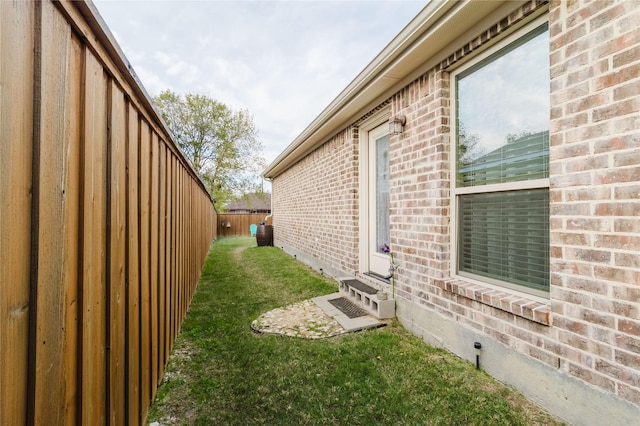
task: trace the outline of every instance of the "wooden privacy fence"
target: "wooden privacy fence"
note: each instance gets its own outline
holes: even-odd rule
[[[271,224],[271,220],[270,216],[265,223],[265,217],[269,216],[269,213],[251,214],[226,214],[222,213],[218,214],[217,227],[217,235],[220,237],[243,236],[250,236],[250,224],[257,224],[262,223]]]
[[[0,1],[0,424],[143,424],[172,346],[189,305],[211,241],[215,237],[217,217],[208,193],[173,142],[136,78],[91,3],[47,0],[40,2]]]

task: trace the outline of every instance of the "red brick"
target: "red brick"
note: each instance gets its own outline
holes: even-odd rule
[[[563,289],[556,289],[553,294],[555,300],[557,300],[559,305],[574,304],[582,306],[589,307],[592,305],[592,298],[590,295],[574,291],[567,290]]]
[[[582,159],[586,156],[590,155],[590,145],[588,142],[580,141],[579,143],[569,144],[556,148],[552,149],[550,154],[552,160],[556,160],[572,158],[580,158]]]
[[[609,263],[612,257],[610,251],[588,249],[572,248],[568,248],[565,253],[567,259],[574,259],[585,262],[596,263]]]
[[[589,116],[585,113],[581,113],[571,116],[567,116],[564,118],[554,120],[551,122],[550,131],[555,132],[577,127],[581,126],[585,124],[589,121]]]
[[[640,101],[636,97],[617,102],[594,110],[593,113],[593,122],[597,122],[630,114],[640,111]]]
[[[613,56],[613,64],[614,68],[619,68],[626,65],[631,65],[636,62],[640,56],[640,46],[635,46],[618,54]]]
[[[586,140],[594,139],[598,139],[610,136],[612,132],[611,128],[612,128],[610,121],[605,121],[591,125],[587,125],[566,131],[565,139],[566,143],[582,142]]]
[[[578,277],[568,276],[565,280],[565,284],[568,289],[578,290],[586,292],[595,295],[606,296],[609,291],[609,285],[600,280],[582,277]]]
[[[640,64],[637,63],[618,70],[608,74],[598,77],[595,81],[594,90],[601,90],[610,88],[614,86],[619,85],[638,78],[640,71]]]
[[[561,342],[569,344],[571,347],[584,350],[587,346],[587,339],[590,333],[590,327],[586,322],[573,320],[568,318],[558,318],[554,323],[555,326],[568,332],[559,332],[559,339]]]
[[[582,246],[588,245],[587,235],[583,233],[555,233],[551,232],[551,242],[555,244],[571,245],[575,245]]]
[[[625,250],[640,251],[640,236],[636,236],[625,234],[610,234],[606,235],[599,235],[594,238],[594,247],[601,248],[611,248],[621,250]]]
[[[594,145],[594,154],[604,153],[608,153],[614,151],[626,150],[631,149],[637,149],[640,145],[640,138],[636,135],[624,135],[611,138],[607,138],[599,141],[596,141]]]
[[[592,184],[591,173],[589,172],[582,172],[580,173],[564,174],[557,176],[550,176],[550,188],[562,188],[576,186],[587,186]],[[591,212],[584,212],[583,207],[573,206],[575,207],[559,208],[560,210],[565,209],[570,209],[572,208],[581,210],[580,214],[579,212],[569,214],[574,215],[589,215]]]
[[[601,216],[634,216],[632,217],[640,216],[640,201],[638,202],[631,202],[623,203],[619,202],[603,203],[596,204],[595,209],[596,215]]]
[[[613,230],[613,221],[608,218],[567,218],[566,221],[566,230],[583,231],[610,232]]]
[[[621,349],[638,354],[640,354],[640,339],[627,335],[621,334],[615,336],[617,346]]]
[[[538,360],[556,369],[559,363],[559,359],[558,356],[548,352],[540,348],[533,346],[527,346],[527,351],[529,355],[533,358]]]
[[[603,154],[604,155],[597,155],[577,158],[571,159],[565,162],[565,169],[566,173],[571,173],[594,169],[605,168],[609,166],[609,160],[608,156]]]
[[[615,328],[615,318],[606,312],[599,312],[595,310],[586,308],[581,308],[578,318],[589,323],[609,328]]]
[[[633,233],[640,233],[640,220],[637,218],[627,218],[625,219],[618,219],[614,220],[614,232]]]
[[[623,15],[626,11],[624,5],[621,4],[615,5],[602,12],[596,15],[597,11],[599,11],[606,7],[611,3],[603,1],[597,1],[592,3],[591,2],[591,6],[598,9],[590,10],[590,15],[595,15],[589,22],[590,30],[593,31],[603,26],[610,25],[617,18]]]
[[[640,256],[637,252],[635,253],[615,253],[615,258],[614,262],[616,266],[623,267],[628,267],[640,269]],[[640,317],[640,312],[639,315]]]
[[[618,330],[625,333],[635,336],[640,336],[640,322],[628,319],[620,319],[618,323]]]
[[[638,149],[622,152],[618,152],[614,154],[613,159],[613,165],[615,168],[627,166],[640,165],[640,139]],[[636,191],[640,191],[640,186],[630,187]],[[629,186],[623,189],[628,190]]]
[[[589,369],[574,363],[568,363],[568,371],[571,375],[589,383],[593,383],[593,372]]]
[[[611,193],[612,191],[610,187],[602,186],[594,186],[596,185],[590,187],[568,188],[563,191],[564,199],[566,202],[585,201],[600,201],[609,200],[612,198]]]
[[[613,297],[618,299],[636,302],[640,300],[640,283],[628,283],[627,285],[613,286],[612,289]]]
[[[640,390],[636,387],[627,386],[623,384],[619,384],[617,388],[618,388],[618,395],[632,403],[640,407]]]
[[[595,265],[594,268],[594,277],[609,281],[614,281],[624,283],[628,283],[633,282],[637,283],[640,282],[640,271],[629,270],[629,269],[618,268],[602,265]]]
[[[609,94],[605,92],[599,92],[588,96],[572,101],[566,104],[564,108],[564,114],[572,114],[585,111],[602,105],[609,102]]]

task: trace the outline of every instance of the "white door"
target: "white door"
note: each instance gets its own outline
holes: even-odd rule
[[[369,271],[386,277],[389,273],[389,255],[383,251],[383,246],[390,246],[389,194],[389,140],[388,127],[386,123],[375,128],[368,133],[368,169],[368,232],[368,249]]]

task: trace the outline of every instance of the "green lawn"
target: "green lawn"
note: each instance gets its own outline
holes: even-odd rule
[[[244,425],[516,425],[555,424],[553,419],[528,402],[518,393],[500,384],[472,364],[444,351],[427,345],[407,332],[395,321],[383,328],[344,335],[328,339],[312,340],[254,334],[250,327],[252,320],[269,310],[337,290],[336,282],[319,275],[277,248],[256,246],[253,238],[228,238],[218,240],[212,247],[195,296],[172,353],[163,383],[151,408],[149,421],[157,421],[161,424]]]

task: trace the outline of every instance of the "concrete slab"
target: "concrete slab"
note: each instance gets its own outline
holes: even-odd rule
[[[347,332],[351,332],[366,329],[379,327],[385,324],[371,315],[367,315],[355,318],[350,318],[337,308],[330,303],[329,300],[344,297],[342,293],[337,292],[332,294],[316,297],[311,300],[328,315],[335,319]]]

